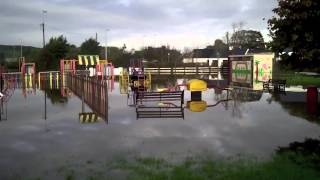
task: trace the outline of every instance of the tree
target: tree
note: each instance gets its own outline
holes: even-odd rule
[[[259,31],[247,30],[241,30],[234,32],[231,37],[231,45],[233,48],[248,49],[265,49],[265,47],[264,40],[262,35]]]
[[[77,57],[79,53],[80,50],[76,46],[72,44],[72,46],[71,44],[68,48],[68,51],[65,58],[68,59],[77,59]]]
[[[268,20],[269,28],[271,37],[273,38],[273,42],[270,44],[272,49],[277,53],[282,53],[289,49],[293,54],[287,58],[291,64],[294,68],[303,67],[320,67],[320,35],[319,33],[320,29],[318,25],[320,22],[320,1],[316,0],[301,0],[297,1],[289,0],[278,0],[278,7],[272,10],[275,14],[272,18]]]
[[[61,35],[62,36],[56,37],[52,37],[42,50],[41,49],[40,55],[38,59],[38,66],[40,69],[41,70],[55,70],[59,69],[59,65],[60,59],[65,58],[69,48],[69,44],[67,42],[66,38]]]
[[[182,63],[182,55],[179,50],[173,49],[172,49],[168,46],[162,46],[158,48],[152,47],[148,47],[141,50],[140,52],[138,51],[135,52],[134,56],[142,56],[142,57],[146,62],[147,60],[147,66],[160,67],[174,67]]]
[[[5,57],[4,53],[0,53],[0,65],[4,65],[5,63]]]
[[[108,61],[110,61],[117,67],[123,67],[127,65],[129,61],[129,57],[128,59],[125,55],[127,52],[122,48],[114,47],[110,46],[112,47],[108,47]],[[102,52],[100,53],[104,58],[105,56],[105,48],[103,47],[101,47],[100,51]]]
[[[217,57],[227,57],[228,55],[228,45],[224,43],[221,39],[217,39],[216,41],[215,39],[214,48],[217,54]]]
[[[88,39],[84,42],[81,44],[80,49],[80,54],[93,55],[99,55],[100,51],[99,43],[95,40],[95,39],[92,38]]]

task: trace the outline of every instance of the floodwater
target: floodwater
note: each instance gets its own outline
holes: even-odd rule
[[[101,118],[92,123],[81,123],[79,114],[83,112],[93,112],[87,105],[83,108],[81,99],[69,92],[69,97],[62,97],[59,90],[48,90],[45,106],[45,92],[37,89],[26,92],[21,89],[16,89],[7,103],[3,103],[2,119],[0,123],[0,180],[21,175],[28,177],[44,176],[55,179],[57,173],[62,167],[71,166],[81,168],[79,164],[86,164],[86,162],[108,162],[118,158],[133,158],[138,156],[164,158],[175,161],[186,157],[201,156],[226,157],[238,155],[246,155],[260,157],[269,157],[280,146],[286,146],[295,141],[302,141],[306,138],[318,138],[320,134],[320,115],[319,104],[311,107],[306,101],[306,89],[301,86],[286,87],[286,93],[270,92],[240,87],[233,87],[228,90],[224,90],[229,86],[225,80],[207,80],[209,85],[213,87],[202,93],[202,99],[209,106],[201,112],[192,112],[186,107],[184,111],[184,118],[177,118],[165,119],[161,118],[149,119],[136,119],[136,108],[127,105],[127,95],[120,94],[118,81],[114,83],[114,88],[109,94],[109,113],[108,122]],[[177,84],[185,83],[186,79],[170,77],[153,78],[152,85],[153,90]],[[191,98],[190,92],[185,89],[185,105]]]

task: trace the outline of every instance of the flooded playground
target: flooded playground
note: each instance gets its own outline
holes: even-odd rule
[[[257,81],[244,76],[242,71],[236,75],[231,76],[220,71],[209,74],[187,75],[176,74],[168,75],[143,75],[143,90],[139,89],[139,83],[136,95],[132,94],[127,75],[124,71],[120,76],[102,81],[92,80],[81,75],[73,76],[62,76],[52,71],[34,80],[29,77],[21,79],[17,76],[8,74],[4,83],[8,90],[8,96],[1,101],[0,144],[0,177],[12,177],[16,174],[22,174],[27,177],[37,175],[54,179],[61,168],[66,167],[73,167],[80,170],[89,166],[96,169],[104,166],[92,167],[89,162],[96,162],[107,163],[118,158],[151,157],[161,158],[177,161],[186,157],[201,156],[211,156],[217,158],[230,157],[240,155],[269,158],[279,146],[286,146],[291,142],[302,141],[306,138],[318,138],[320,134],[319,91],[310,91],[306,87],[285,85],[284,89],[280,88],[268,88],[265,79]],[[256,78],[265,78],[262,73]],[[140,96],[140,90],[146,94]]]
[[[88,113],[87,117],[80,117],[87,112],[93,112],[86,104],[82,108],[83,100],[70,91],[68,97],[62,97],[60,89],[47,90],[47,101],[44,100],[45,92],[41,90],[23,92],[23,89],[16,89],[9,101],[4,104],[6,118],[0,122],[1,155],[0,167],[2,176],[17,173],[30,174],[54,171],[59,167],[86,161],[106,161],[123,156],[133,157],[138,156],[147,156],[175,159],[199,155],[211,155],[216,157],[242,154],[262,157],[271,155],[278,146],[285,146],[294,141],[301,141],[308,137],[316,138],[320,136],[319,115],[319,109],[315,114],[309,113],[306,107],[306,91],[301,87],[286,87],[286,93],[280,94],[238,88],[231,93],[217,88],[209,88],[202,96],[203,101],[209,106],[200,112],[192,112],[189,108],[184,108],[184,118],[150,118],[136,119],[136,108],[127,105],[127,96],[120,93],[119,82],[114,82],[114,89],[109,89],[109,116],[106,122],[103,117],[94,118]],[[153,80],[153,88],[165,87],[167,77],[162,77],[158,80]],[[185,91],[184,102],[191,100],[190,92]],[[224,80],[207,80],[210,82],[223,84]],[[86,122],[82,122],[79,118],[88,118]],[[230,100],[222,102],[228,95]],[[185,79],[176,79],[176,81],[185,81]],[[47,110],[45,120],[45,105]]]

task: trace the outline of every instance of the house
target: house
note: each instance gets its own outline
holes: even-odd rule
[[[221,67],[225,61],[225,64],[228,60],[228,53],[226,52],[221,53],[216,50],[217,49],[211,48],[206,48],[204,49],[194,49],[192,53],[192,57],[186,58],[183,59],[183,63],[187,64],[190,63],[195,63],[201,65],[207,65],[217,67]]]

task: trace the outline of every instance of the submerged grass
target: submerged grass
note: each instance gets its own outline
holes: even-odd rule
[[[296,159],[299,155],[286,154],[281,155],[276,155],[272,160],[260,162],[256,160],[242,160],[220,161],[197,159],[188,159],[181,163],[177,164],[172,164],[160,159],[148,158],[138,159],[135,161],[126,163],[116,167],[118,169],[130,172],[127,179],[148,180],[160,180],[164,179],[177,180],[205,180],[209,179],[226,180],[246,180],[250,179],[265,180],[287,179],[294,180],[320,179],[320,172],[308,166],[303,166],[292,161],[292,156]],[[298,157],[301,159],[304,157]]]
[[[241,156],[220,160],[216,160],[211,158],[199,157],[187,158],[179,163],[151,157],[135,158],[124,156],[115,157],[110,161],[90,161],[92,160],[83,161],[79,164],[67,164],[57,169],[57,176],[62,177],[54,179],[75,180],[108,180],[117,179],[140,180],[320,180],[320,139],[307,138],[302,142],[292,142],[287,146],[278,148],[272,158],[268,160],[263,160],[252,157]],[[21,174],[17,174],[7,179],[26,180],[37,180],[48,179],[48,177],[34,178],[27,178]],[[54,172],[49,173],[54,175]]]
[[[248,159],[244,158],[240,159],[218,160],[198,158],[190,158],[178,163],[171,163],[163,159],[151,158],[138,158],[129,161],[125,160],[118,160],[108,167],[98,171],[99,167],[89,170],[81,169],[83,170],[65,170],[62,175],[62,179],[69,180],[102,180],[117,179],[140,180],[288,180],[313,180],[320,179],[320,173],[319,169],[315,168],[314,163],[310,163],[310,159],[295,153],[280,153],[282,154],[277,154],[270,160],[266,160]],[[48,178],[30,178],[39,180]],[[24,178],[15,178],[18,179],[26,179]]]

